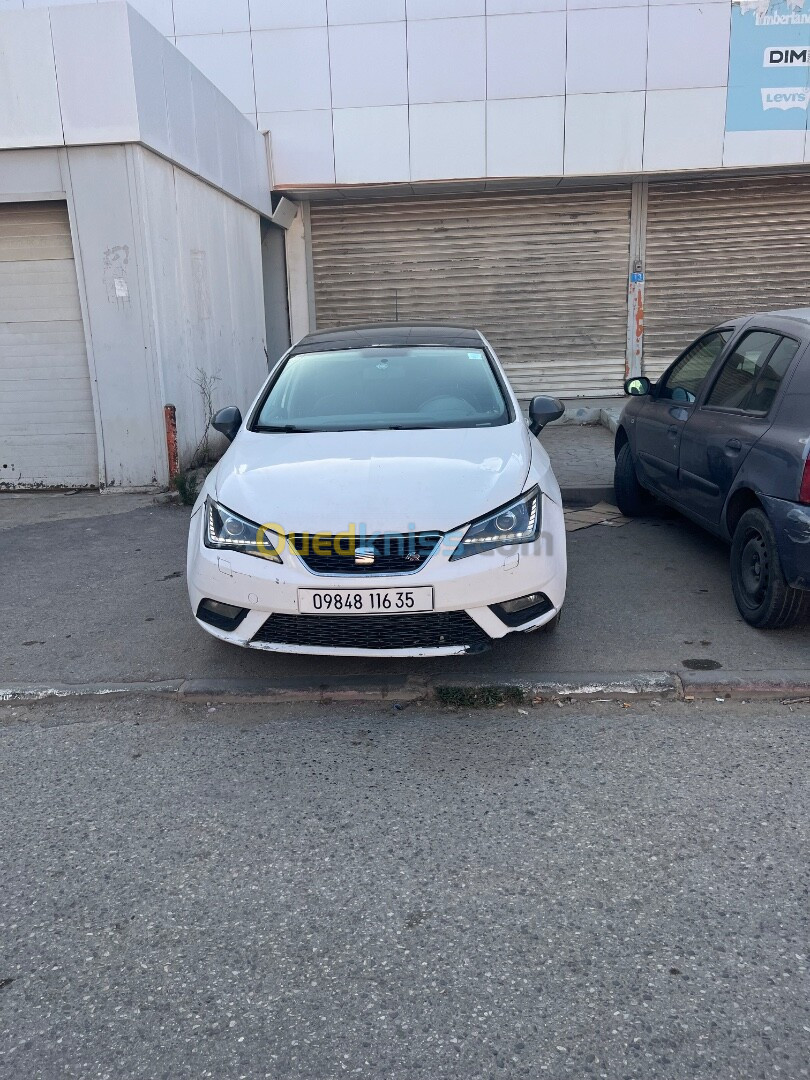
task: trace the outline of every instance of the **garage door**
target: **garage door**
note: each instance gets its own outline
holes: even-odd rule
[[[66,204],[48,203],[0,204],[0,487],[5,489],[50,486],[83,487],[98,486],[97,445],[88,364]]]
[[[723,319],[760,310],[810,305],[810,250],[807,239],[810,228],[810,186],[806,177],[781,177],[654,185],[649,186],[646,243],[646,279],[643,365],[646,374],[656,378],[678,353],[705,329]]]
[[[316,317],[319,329],[371,322],[435,321],[481,328],[505,364],[518,395],[525,398],[539,391],[589,397],[620,389],[624,378],[627,334],[627,280],[629,249],[630,190],[545,195],[492,195],[311,205],[311,221]]]

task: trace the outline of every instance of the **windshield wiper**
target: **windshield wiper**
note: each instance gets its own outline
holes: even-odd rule
[[[315,429],[302,428],[291,424],[285,425],[267,425],[257,426],[256,431],[260,433],[312,433]]]

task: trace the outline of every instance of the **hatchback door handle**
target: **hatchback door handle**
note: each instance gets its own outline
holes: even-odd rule
[[[728,449],[734,452],[739,452],[742,448],[742,444],[740,440],[735,438],[727,441],[726,445]]]

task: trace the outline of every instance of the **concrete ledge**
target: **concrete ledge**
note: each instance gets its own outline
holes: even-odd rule
[[[424,701],[430,694],[427,680],[402,676],[387,678],[355,676],[334,676],[317,681],[307,677],[267,680],[256,678],[234,679],[188,680],[178,689],[181,697],[191,700],[267,701],[286,702],[315,701],[325,703],[335,701]]]
[[[586,486],[570,486],[561,488],[561,494],[564,507],[568,508],[572,507],[583,508],[594,506],[601,502],[607,502],[615,506],[615,489],[613,485],[598,486],[600,485]]]
[[[20,685],[4,687],[0,686],[0,702],[27,702],[65,698],[127,694],[167,694],[178,693],[184,680],[168,680],[161,682],[107,683],[75,684]]]
[[[433,702],[480,706],[489,703],[537,703],[563,699],[626,698],[707,699],[712,697],[777,699],[783,701],[810,701],[810,670],[771,671],[653,672],[632,672],[518,673],[504,677],[484,674],[468,677],[449,672],[422,677],[335,676],[316,681],[305,676],[285,679],[237,678],[187,680],[167,680],[155,682],[24,685],[0,687],[0,702],[34,702],[57,699],[122,695],[167,695],[191,701],[300,703],[305,702]]]
[[[735,671],[716,670],[707,672],[689,671],[679,673],[685,697],[706,698],[718,696],[738,698],[750,698],[754,697],[788,699],[806,698],[810,700],[810,670]]]

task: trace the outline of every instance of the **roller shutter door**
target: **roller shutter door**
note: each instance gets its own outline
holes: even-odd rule
[[[630,189],[584,193],[463,196],[311,205],[311,223],[316,317],[319,328],[388,321],[431,321],[479,327],[498,353],[520,398],[542,392],[591,397],[620,389],[624,378],[627,334],[627,279],[629,248]]]
[[[810,179],[790,176],[786,177],[649,185],[647,214],[645,316],[643,354],[644,373],[656,378],[686,345],[708,327],[724,319],[761,310],[810,305]]]
[[[67,210],[63,202],[0,204],[0,488],[63,487],[90,487],[98,485],[97,445],[87,356]]]

